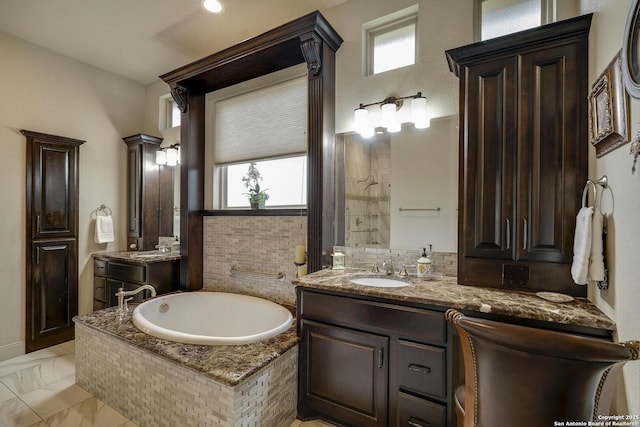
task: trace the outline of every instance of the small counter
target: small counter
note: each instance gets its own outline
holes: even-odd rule
[[[375,276],[373,273],[355,269],[337,270],[326,269],[294,280],[294,284],[308,288],[397,301],[413,304],[418,304],[441,309],[454,308],[469,312],[475,312],[570,326],[574,327],[601,330],[609,335],[616,329],[615,323],[591,302],[584,298],[575,298],[572,302],[556,303],[542,299],[532,292],[505,290],[459,285],[455,277],[446,277],[429,281],[410,276],[406,278],[411,284],[409,287],[387,288],[357,285],[350,282],[353,278]]]
[[[161,252],[157,250],[155,251],[130,251],[114,252],[94,253],[93,257],[103,258],[108,260],[123,261],[142,264],[152,263],[176,260],[180,259],[180,252]]]

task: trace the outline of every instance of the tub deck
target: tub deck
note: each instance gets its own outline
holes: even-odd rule
[[[73,318],[75,322],[126,341],[130,344],[188,368],[226,385],[234,386],[260,369],[290,349],[296,346],[299,340],[296,334],[295,320],[287,331],[275,337],[256,343],[231,346],[222,345],[216,346],[194,345],[171,342],[145,334],[134,326],[129,315],[123,322],[118,320],[116,307]],[[130,308],[133,312],[134,305]]]

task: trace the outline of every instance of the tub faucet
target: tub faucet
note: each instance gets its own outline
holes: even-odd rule
[[[131,291],[125,291],[124,288],[119,288],[115,295],[118,297],[118,308],[117,312],[121,321],[125,316],[128,310],[127,302],[131,300],[133,296],[144,290],[149,290],[151,293],[151,298],[156,297],[156,291],[154,287],[150,285],[143,285]],[[124,298],[131,295],[131,298],[126,299]]]

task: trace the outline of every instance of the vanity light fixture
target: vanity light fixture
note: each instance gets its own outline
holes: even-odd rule
[[[220,13],[224,11],[224,7],[222,3],[218,0],[202,0],[202,7],[208,11],[212,13]]]
[[[160,148],[156,153],[156,163],[159,165],[163,165],[174,166],[179,164],[180,152],[179,150],[180,144],[174,144],[167,147]]]
[[[427,108],[426,99],[420,91],[416,95],[401,97],[389,97],[382,101],[366,104],[360,104],[358,108],[354,110],[354,115],[355,131],[361,134],[363,137],[368,138],[375,134],[375,129],[381,127],[386,128],[386,132],[399,132],[401,129],[401,123],[398,112],[403,106],[403,100],[407,99],[411,99],[411,121],[418,130],[430,127],[430,119]],[[381,112],[379,124],[372,123],[367,106],[380,105]]]

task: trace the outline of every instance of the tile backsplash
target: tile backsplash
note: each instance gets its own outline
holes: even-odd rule
[[[295,304],[295,288],[290,281],[297,275],[297,268],[294,264],[296,246],[304,244],[307,230],[307,216],[211,216],[204,218],[204,267],[203,276],[205,289],[246,294],[262,297],[280,303]],[[276,279],[277,273],[283,273],[287,277],[283,280]]]
[[[371,269],[375,262],[381,268],[384,261],[391,259],[397,271],[404,263],[407,267],[409,274],[415,274],[417,260],[421,256],[422,250],[416,249],[391,249],[369,248],[358,248],[339,246],[335,246],[333,251],[338,251],[345,254],[345,261],[346,267]],[[457,276],[457,253],[453,252],[428,252],[429,257],[432,261],[432,266],[437,273],[442,273],[447,276]]]

